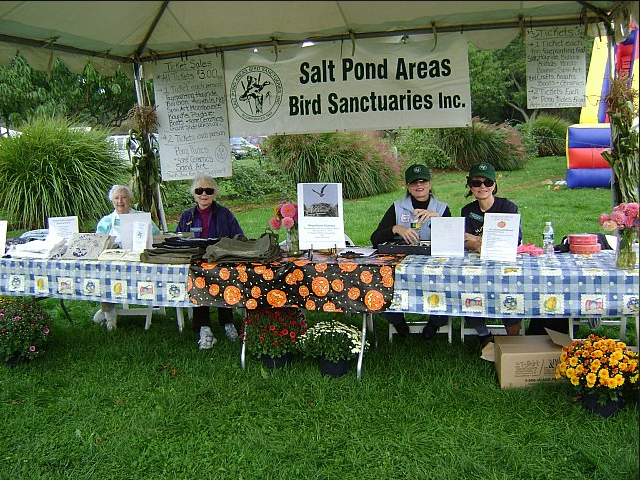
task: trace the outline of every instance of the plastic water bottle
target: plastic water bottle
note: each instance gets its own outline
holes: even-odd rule
[[[554,230],[551,221],[547,221],[543,230],[543,249],[544,255],[546,259],[553,259],[555,254],[554,249]]]

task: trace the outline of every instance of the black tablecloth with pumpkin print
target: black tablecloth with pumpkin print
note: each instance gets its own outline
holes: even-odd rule
[[[297,258],[287,258],[271,263],[209,263],[205,261],[193,262],[189,269],[188,292],[191,302],[198,306],[243,307],[248,309],[265,308],[297,307],[312,311],[376,313],[389,307],[392,302],[395,267],[405,255],[377,255],[352,259],[315,254],[312,261],[305,257]]]

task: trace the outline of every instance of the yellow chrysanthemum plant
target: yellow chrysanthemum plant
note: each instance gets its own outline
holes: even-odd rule
[[[591,334],[586,339],[576,340],[567,346],[563,347],[556,370],[555,377],[558,379],[566,377],[576,389],[579,395],[583,397],[591,393],[598,393],[598,403],[603,404],[609,399],[618,401],[626,390],[638,391],[639,382],[638,353],[632,350],[623,342]]]

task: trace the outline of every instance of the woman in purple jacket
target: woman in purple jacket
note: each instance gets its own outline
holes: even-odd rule
[[[219,204],[215,200],[219,188],[214,178],[205,174],[198,174],[194,179],[191,186],[191,192],[197,204],[182,213],[175,232],[192,232],[196,238],[216,238],[227,237],[232,238],[236,235],[245,235],[233,213],[227,208]],[[217,341],[211,330],[210,309],[204,305],[193,309],[193,330],[200,336],[198,345],[200,349],[210,349]],[[235,341],[238,337],[238,333],[233,321],[233,309],[219,306],[218,311],[219,324],[224,327],[225,333],[230,340]]]

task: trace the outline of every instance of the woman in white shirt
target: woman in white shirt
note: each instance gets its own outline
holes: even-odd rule
[[[120,229],[120,220],[119,215],[127,214],[137,212],[131,206],[131,201],[132,193],[129,187],[124,185],[113,185],[108,194],[110,200],[114,207],[114,211],[108,215],[104,216],[98,223],[96,229],[96,233],[101,234],[107,234],[115,237],[116,246],[121,244]],[[112,330],[116,328],[117,318],[116,305],[112,303],[102,302],[101,307],[94,315],[93,321],[97,323],[105,323],[107,330]],[[152,222],[152,233],[156,234],[160,233],[159,228]]]

